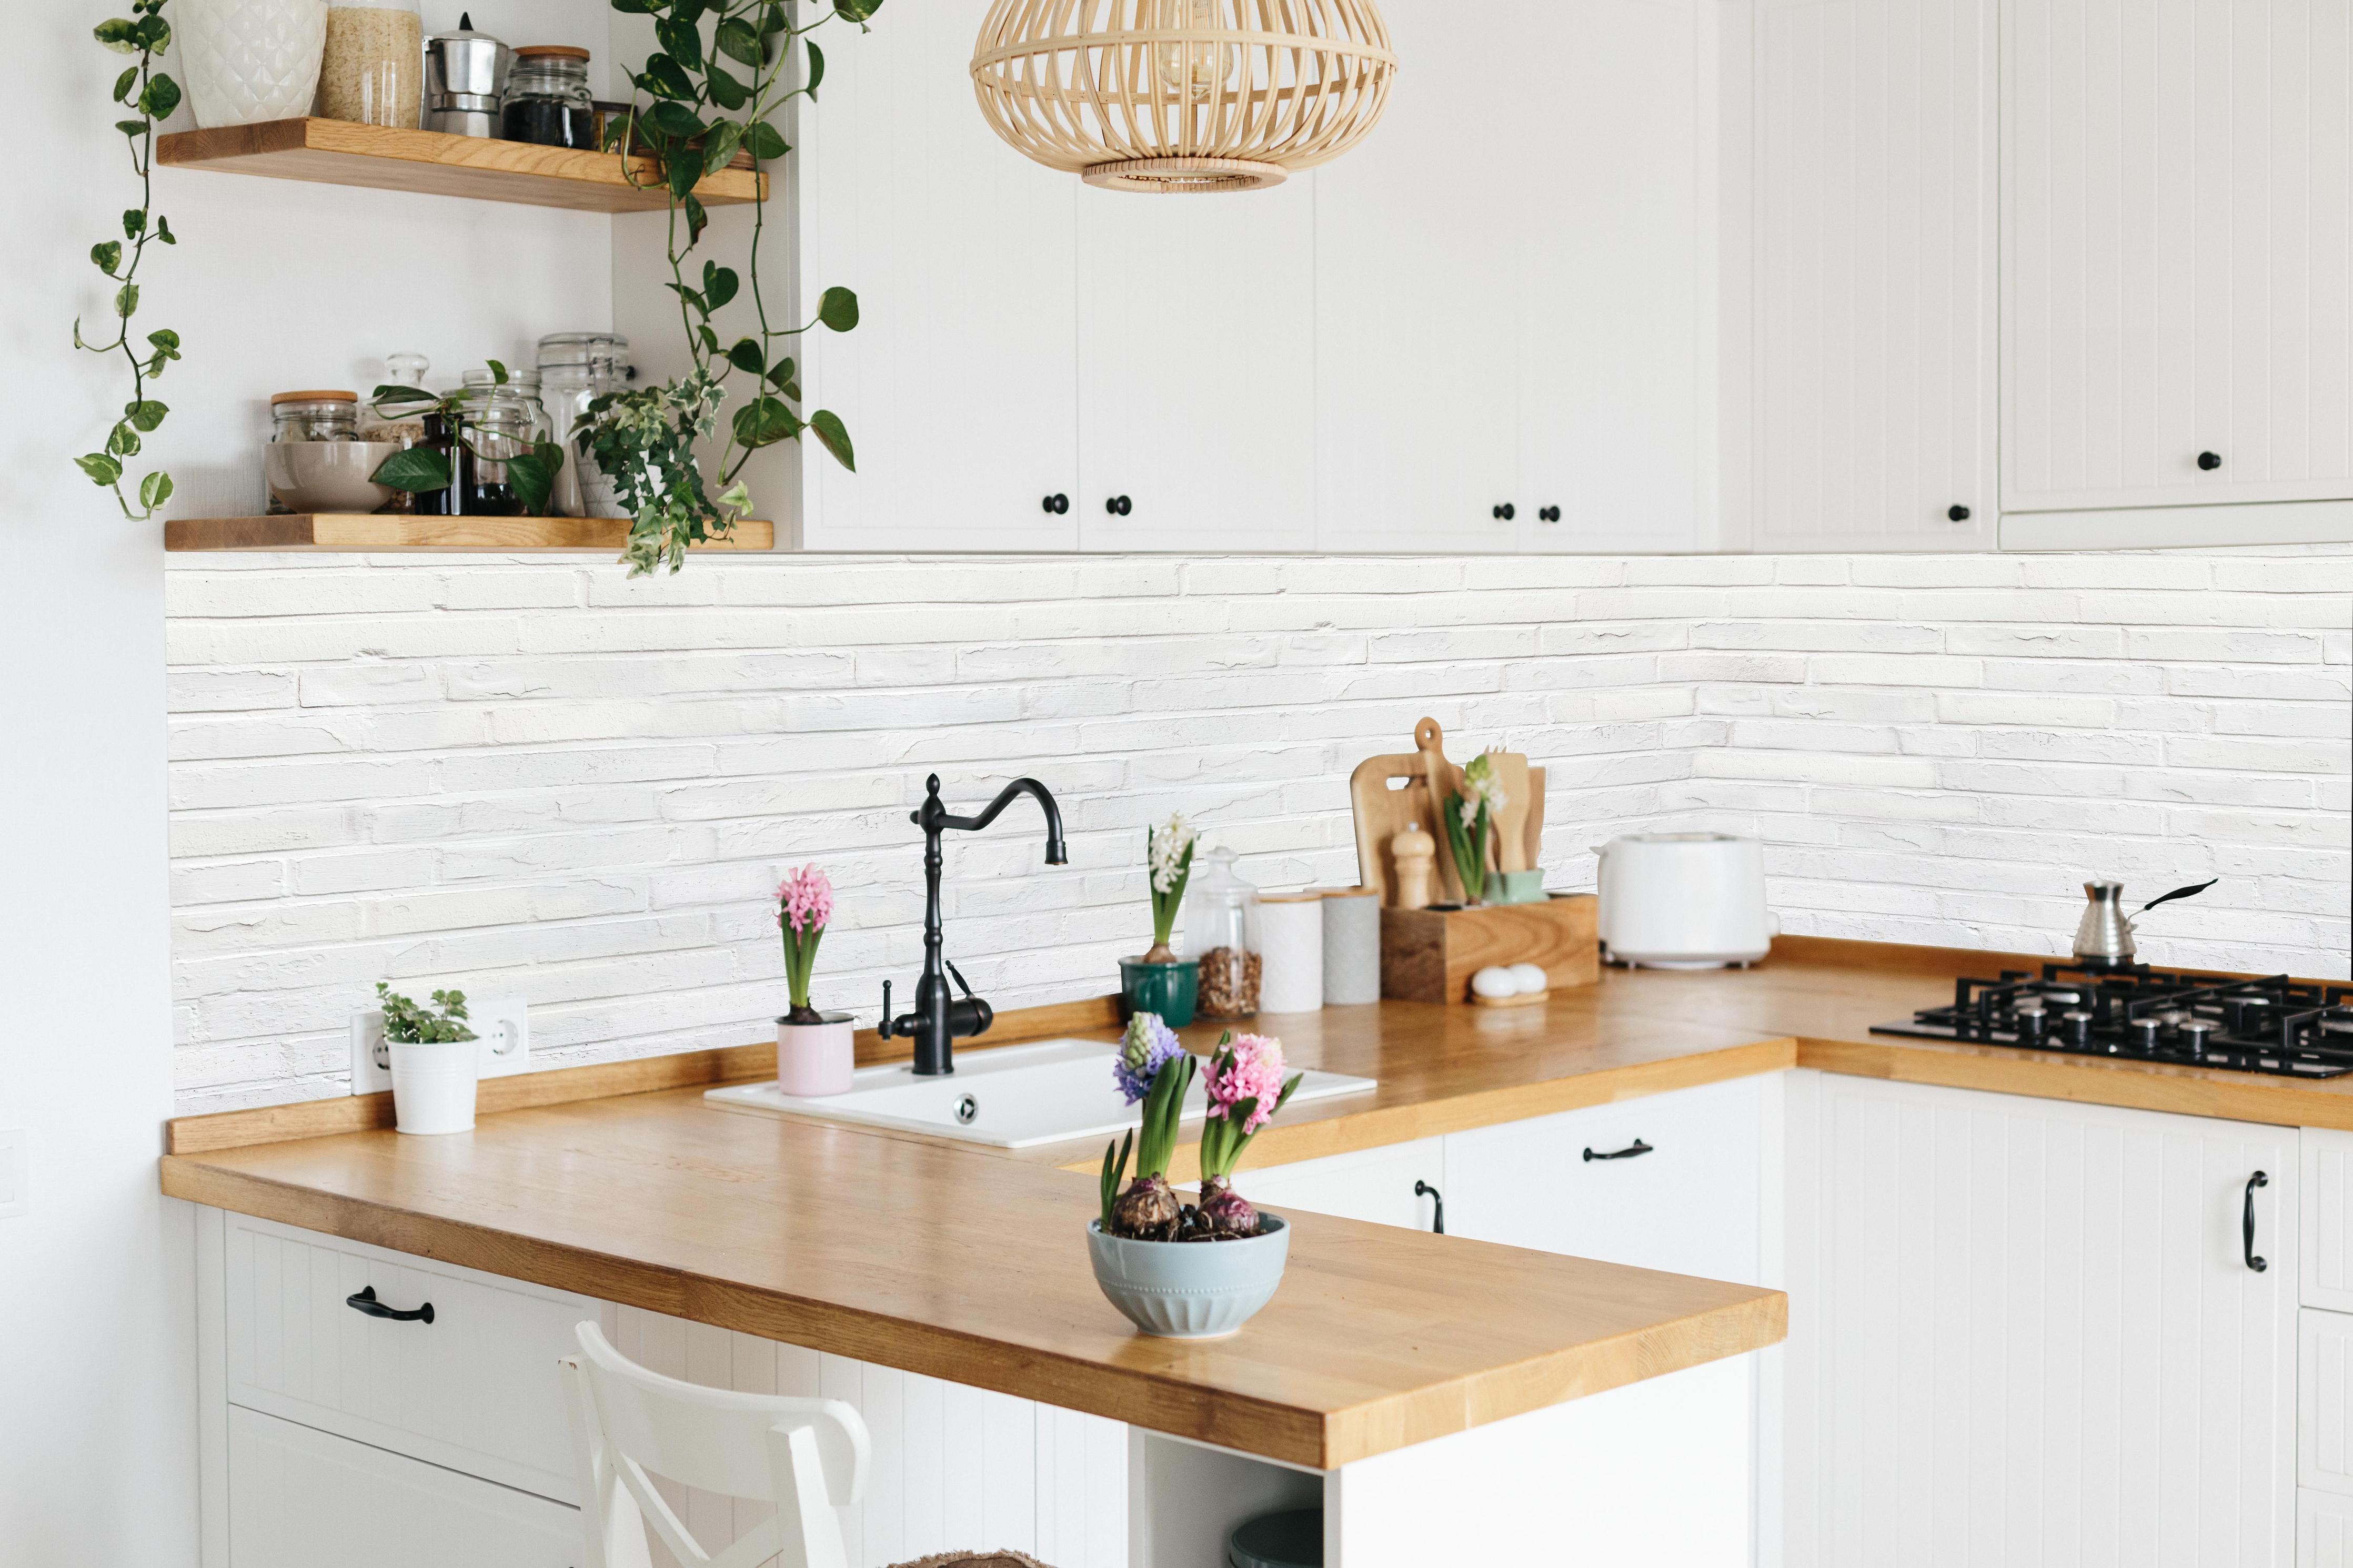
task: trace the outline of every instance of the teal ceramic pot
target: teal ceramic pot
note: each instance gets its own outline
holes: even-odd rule
[[[1245,1240],[1198,1243],[1136,1241],[1103,1234],[1100,1220],[1088,1221],[1088,1237],[1094,1273],[1100,1288],[1113,1305],[1147,1335],[1185,1339],[1218,1338],[1235,1332],[1273,1297],[1287,1262],[1288,1226],[1281,1217],[1261,1211],[1261,1234]]]
[[[1123,997],[1131,1012],[1153,1012],[1172,1028],[1184,1028],[1194,1020],[1198,984],[1198,961],[1187,959],[1166,963],[1146,963],[1139,959],[1120,960]]]

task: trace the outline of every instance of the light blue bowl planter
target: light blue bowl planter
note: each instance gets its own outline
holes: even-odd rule
[[[1279,1216],[1261,1211],[1261,1234],[1247,1239],[1209,1243],[1142,1242],[1103,1234],[1100,1220],[1089,1220],[1088,1237],[1095,1277],[1104,1294],[1124,1315],[1147,1334],[1181,1339],[1210,1339],[1233,1334],[1273,1297],[1287,1263],[1288,1225]]]

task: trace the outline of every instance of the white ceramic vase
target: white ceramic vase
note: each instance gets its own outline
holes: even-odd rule
[[[433,1135],[471,1131],[475,1124],[479,1041],[412,1043],[392,1042],[388,1049],[398,1132]]]
[[[208,128],[304,117],[310,113],[317,89],[325,40],[327,0],[173,0],[170,12],[187,92],[198,125]]]
[[[825,1023],[796,1025],[778,1018],[777,1083],[782,1094],[797,1097],[822,1097],[846,1093],[853,1087],[855,1066],[852,1014],[824,1014]]]

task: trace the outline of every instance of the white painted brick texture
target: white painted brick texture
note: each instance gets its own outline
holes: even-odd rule
[[[1264,888],[1354,880],[1345,775],[1365,754],[1407,748],[1417,718],[1440,718],[1458,758],[1489,743],[1524,751],[1550,771],[1546,862],[1555,887],[1590,886],[1592,843],[1648,826],[1729,828],[1766,839],[1773,900],[1791,932],[2058,952],[2089,874],[2120,875],[2138,895],[2217,876],[2221,886],[2145,922],[2153,961],[2340,975],[2348,956],[2350,550],[2046,557],[1419,560],[699,559],[677,580],[629,583],[611,564],[482,559],[177,558],[169,577],[178,1087],[186,1111],[344,1093],[344,1022],[379,980],[523,993],[550,1066],[745,1042],[785,1005],[770,893],[782,868],[817,860],[841,889],[817,999],[871,1017],[884,976],[910,979],[920,963],[921,846],[907,818],[931,770],[965,809],[1026,772],[1055,789],[1070,826],[1070,867],[1043,867],[1039,822],[1025,802],[987,834],[951,841],[946,897],[951,956],[1001,1006],[1103,992],[1148,933],[1141,863],[1145,824],[1185,810]]]

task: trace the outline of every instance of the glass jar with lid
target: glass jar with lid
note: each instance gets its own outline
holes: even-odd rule
[[[325,118],[400,129],[419,127],[423,98],[424,35],[417,0],[329,0],[318,98],[319,112]]]
[[[462,440],[457,459],[459,503],[464,515],[520,516],[526,510],[509,477],[507,460],[530,451],[545,435],[545,416],[537,400],[535,378],[528,394],[518,383],[497,384],[488,372],[470,372],[456,405]]]
[[[541,339],[537,356],[544,405],[565,454],[555,489],[555,505],[564,515],[620,519],[631,515],[618,501],[612,482],[588,454],[577,423],[596,398],[625,390],[634,372],[628,363],[628,339],[610,332],[554,333]]]
[[[1261,972],[1257,889],[1234,871],[1236,851],[1222,847],[1207,851],[1208,869],[1194,871],[1187,898],[1186,946],[1200,963],[1197,1016],[1210,1018],[1229,1018],[1250,1016],[1258,1011]]]
[[[384,402],[373,396],[364,405],[361,437],[364,441],[403,448],[423,444],[427,438],[426,421],[427,394],[422,384],[431,363],[425,355],[410,353],[396,353],[385,357],[387,377],[383,385],[414,391],[415,400]],[[394,500],[377,510],[389,513],[409,513],[418,510],[418,498],[410,491],[394,491]]]
[[[597,146],[597,117],[588,79],[590,50],[568,46],[541,45],[517,47],[503,101],[501,122],[503,139],[543,145],[593,150]]]
[[[357,393],[340,390],[280,392],[271,397],[272,443],[359,440],[359,411]]]

